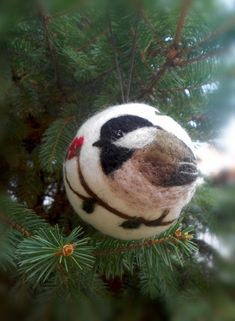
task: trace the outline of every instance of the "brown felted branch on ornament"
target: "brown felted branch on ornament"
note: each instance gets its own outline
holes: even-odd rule
[[[160,244],[170,243],[177,244],[179,240],[180,241],[188,241],[192,239],[193,235],[192,234],[184,233],[180,230],[179,229],[175,231],[174,235],[169,235],[169,236],[158,239],[156,239],[148,240],[142,243],[131,244],[126,246],[119,247],[111,249],[97,250],[93,252],[94,257],[95,256],[103,256],[122,253],[124,252],[128,252],[134,250],[146,248],[149,248],[155,245]]]
[[[82,195],[72,188],[67,176],[66,168],[64,166],[64,174],[66,182],[68,185],[71,191],[80,198],[84,200],[91,200],[98,204],[100,206],[111,212],[115,215],[122,218],[128,220],[120,225],[124,228],[131,228],[128,224],[132,225],[130,224],[138,225],[143,224],[147,226],[164,226],[172,224],[175,220],[175,219],[168,221],[163,221],[167,216],[169,214],[169,210],[165,210],[158,219],[152,220],[147,220],[141,217],[134,217],[130,216],[125,213],[119,211],[113,207],[108,204],[100,198],[99,198],[97,194],[93,192],[91,188],[88,185],[85,180],[80,167],[79,159],[79,155],[78,153],[77,159],[78,169],[78,173],[81,184],[89,196],[90,197],[86,197]]]

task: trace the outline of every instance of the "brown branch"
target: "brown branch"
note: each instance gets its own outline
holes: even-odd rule
[[[11,228],[19,232],[25,237],[31,237],[33,236],[31,232],[30,232],[22,226],[19,224],[15,222],[14,222],[10,219],[6,218],[4,214],[2,213],[1,212],[0,217],[1,221],[5,224],[9,226]]]
[[[177,47],[179,44],[181,40],[182,33],[185,23],[186,18],[188,13],[191,6],[192,0],[182,0],[182,6],[180,11],[180,15],[177,23],[175,36],[173,42],[174,47]]]
[[[177,230],[174,235],[170,235],[164,238],[158,239],[148,240],[142,243],[139,243],[131,244],[127,246],[118,247],[113,249],[103,249],[94,251],[93,254],[95,256],[103,256],[127,252],[138,249],[149,248],[155,245],[159,244],[168,243],[172,243],[177,244],[179,240],[184,241],[190,240],[194,237],[192,235],[187,233],[183,233],[181,230]]]
[[[187,60],[181,56],[189,51],[187,47],[185,50],[179,50],[175,48],[170,45],[166,54],[166,59],[156,74],[152,76],[149,84],[143,90],[137,98],[138,99],[142,99],[148,94],[152,93],[153,90],[156,85],[162,78],[170,67],[183,67],[199,61],[205,60],[224,53],[226,48],[222,48],[221,50],[210,51],[209,53],[204,53],[194,58]],[[175,36],[174,43],[180,39],[180,30],[182,31],[183,24],[182,19],[186,17],[185,15],[189,7],[190,0],[189,2],[185,0],[187,3],[187,10],[185,9],[183,10],[184,14],[182,13],[178,23],[177,31]],[[222,28],[211,34],[203,40],[209,39],[223,32],[231,26],[231,21]],[[192,49],[194,48],[189,48]]]
[[[165,50],[165,54],[166,58],[165,61],[160,68],[157,73],[153,75],[151,79],[149,84],[147,86],[140,94],[137,98],[137,99],[141,99],[145,97],[147,93],[148,94],[152,93],[153,90],[156,85],[162,78],[165,74],[169,67],[175,67],[176,65],[175,61],[176,63],[179,53],[179,52],[177,48],[181,39],[181,37],[183,29],[188,12],[191,5],[192,0],[183,0],[182,2],[182,6],[179,19],[177,23],[176,29],[176,33],[173,42],[173,46],[171,43]]]
[[[147,86],[139,95],[137,98],[137,99],[141,99],[145,97],[148,94],[152,93],[153,90],[155,86],[162,78],[165,74],[170,65],[169,63],[169,59],[166,59],[166,60],[162,65],[156,74],[153,75],[151,79],[149,84]]]

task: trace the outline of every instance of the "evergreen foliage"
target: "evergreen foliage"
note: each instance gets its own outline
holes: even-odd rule
[[[223,58],[230,46],[235,29],[234,17],[231,13],[221,9],[214,1],[121,1],[52,1],[47,4],[21,4],[18,9],[11,8],[5,3],[3,30],[0,34],[4,74],[0,82],[1,152],[0,213],[0,276],[12,291],[6,289],[3,295],[10,302],[15,297],[22,296],[22,320],[110,320],[140,320],[144,313],[140,306],[153,313],[147,320],[179,320],[195,321],[204,318],[208,320],[216,313],[213,309],[222,298],[221,309],[226,311],[226,318],[221,317],[213,320],[230,320],[235,311],[232,306],[233,286],[235,281],[234,266],[201,238],[204,233],[217,234],[225,239],[235,231],[232,221],[234,209],[234,188],[214,188],[209,181],[200,187],[193,201],[185,210],[181,220],[165,232],[155,238],[138,241],[121,241],[102,235],[80,221],[67,201],[62,180],[62,165],[68,146],[81,123],[90,115],[107,106],[130,101],[142,101],[158,107],[163,112],[173,117],[187,129],[195,140],[206,140],[216,137],[222,125],[235,110],[229,98],[234,88],[234,66],[224,64]],[[126,309],[126,302],[130,303],[130,311],[123,316],[115,310],[107,309],[115,304],[117,310]],[[216,273],[221,268],[225,273]],[[159,309],[157,316],[154,307]]]

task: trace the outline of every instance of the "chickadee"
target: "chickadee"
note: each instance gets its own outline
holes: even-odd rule
[[[156,108],[143,104],[132,103],[111,107],[93,116],[82,125],[69,148],[64,166],[64,179],[66,190],[70,203],[81,218],[105,234],[122,239],[138,239],[152,236],[165,230],[173,224],[179,216],[182,209],[191,199],[194,193],[198,174],[196,161],[193,151],[192,143],[188,135],[182,127],[171,118],[160,114]]]

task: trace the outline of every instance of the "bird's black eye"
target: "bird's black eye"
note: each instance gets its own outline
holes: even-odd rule
[[[131,158],[134,152],[134,149],[124,148],[115,145],[115,142],[126,134],[135,130],[139,128],[148,127],[152,127],[153,125],[151,122],[141,117],[133,115],[124,115],[108,120],[101,128],[100,135],[100,139],[93,144],[94,147],[100,148],[100,159],[103,172],[107,175],[120,168],[127,160]]]
[[[141,117],[133,115],[124,115],[114,118],[113,118],[108,121],[101,127],[100,136],[101,140],[108,140],[113,141],[117,140],[122,137],[127,133],[131,132],[139,128],[147,127],[151,127],[154,125],[149,121]]]
[[[117,137],[122,137],[123,136],[123,132],[119,129],[116,134]]]

